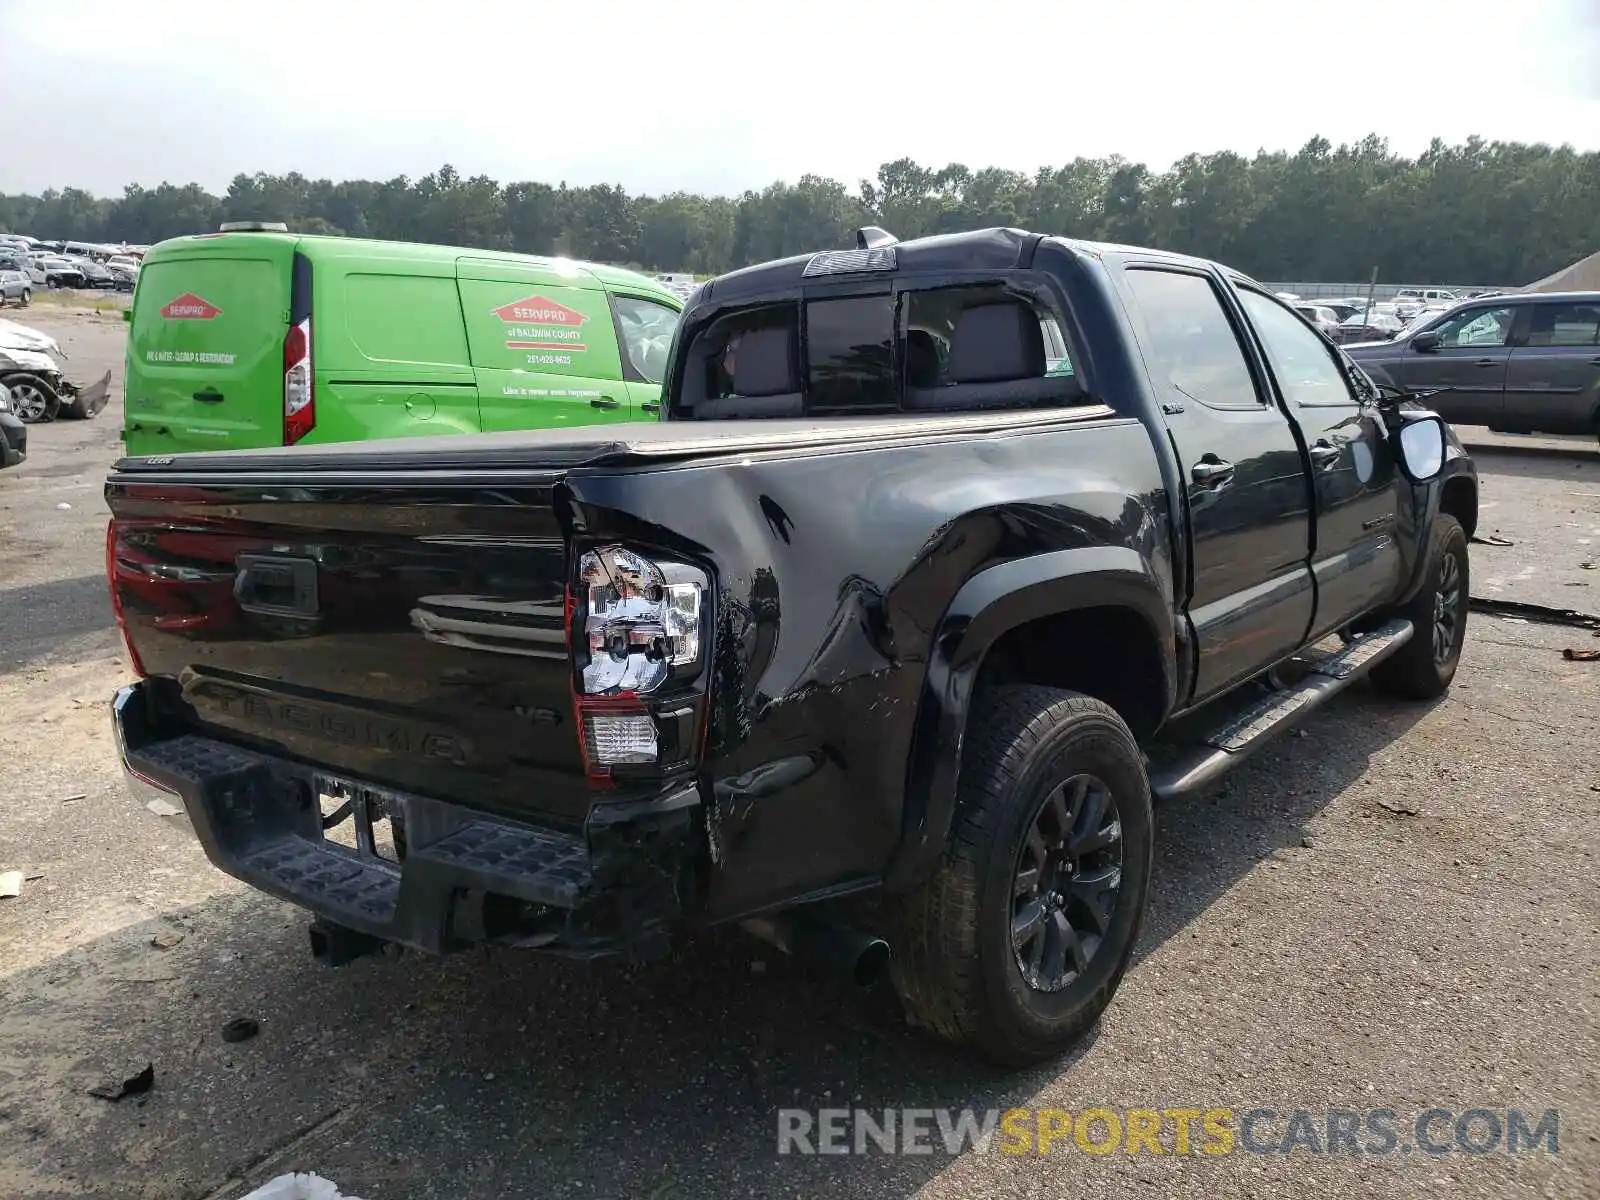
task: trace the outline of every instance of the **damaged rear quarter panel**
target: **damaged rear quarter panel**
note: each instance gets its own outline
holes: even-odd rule
[[[960,439],[937,437],[838,452],[772,453],[629,470],[580,469],[568,475],[579,537],[643,545],[691,556],[715,573],[716,611],[711,720],[702,785],[713,861],[707,917],[722,920],[801,896],[876,883],[902,836],[907,770],[931,645],[953,595],[978,571],[1009,560],[1087,546],[1123,545],[1137,550],[1171,587],[1164,491],[1144,427],[1096,408],[1080,423]]]

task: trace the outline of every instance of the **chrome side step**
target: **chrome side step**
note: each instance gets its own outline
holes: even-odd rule
[[[1408,642],[1415,631],[1409,621],[1397,619],[1359,637],[1338,652],[1311,663],[1305,678],[1287,689],[1273,693],[1203,735],[1198,746],[1156,770],[1150,776],[1152,794],[1159,800],[1169,800],[1204,789],[1289,725],[1333,697]]]

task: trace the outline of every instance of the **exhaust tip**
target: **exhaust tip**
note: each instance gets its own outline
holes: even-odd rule
[[[852,973],[853,980],[858,987],[869,988],[881,980],[886,972],[890,963],[891,951],[889,944],[881,938],[871,938],[857,957]]]

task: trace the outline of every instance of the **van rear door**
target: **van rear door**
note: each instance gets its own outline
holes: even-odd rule
[[[197,237],[168,250],[153,252],[142,267],[132,312],[126,380],[125,437],[128,453],[140,455],[271,446],[282,444],[283,343],[287,330],[294,239],[242,233],[212,242]]]
[[[585,425],[637,417],[623,379],[614,325],[605,290],[590,273],[580,268],[463,257],[457,260],[458,286],[478,388],[480,418],[484,432]]]

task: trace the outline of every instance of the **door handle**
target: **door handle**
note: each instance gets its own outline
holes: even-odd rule
[[[1194,481],[1203,486],[1218,486],[1228,481],[1233,476],[1235,468],[1232,463],[1218,459],[1214,456],[1209,456],[1191,466],[1191,474]]]
[[[223,394],[212,389],[204,389],[193,394],[193,398],[197,401],[214,404],[222,402],[224,398]]]
[[[1600,366],[1600,355],[1589,360],[1588,359],[1589,365]]]
[[[1309,454],[1313,462],[1317,467],[1325,469],[1335,464],[1342,454],[1341,449],[1324,440],[1320,440],[1309,447]]]
[[[1493,367],[1499,364],[1499,360],[1492,358],[1486,357],[1476,360],[1475,365],[1482,367]]]
[[[659,403],[645,402],[641,406],[642,411],[649,413],[660,413],[661,407]]]
[[[611,397],[605,396],[595,398],[591,398],[589,402],[591,406],[598,409],[611,410],[617,409],[621,407],[620,402]]]

